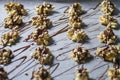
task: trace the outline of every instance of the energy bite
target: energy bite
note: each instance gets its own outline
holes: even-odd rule
[[[50,12],[51,11],[55,8],[52,4],[44,2],[42,5],[37,5],[35,8],[36,13],[39,15],[45,15],[45,16],[49,14]]]
[[[108,71],[108,76],[110,80],[120,80],[120,68],[109,68]]]
[[[34,41],[39,45],[48,45],[49,43],[50,35],[49,35],[47,30],[46,29],[36,28],[33,33],[32,33],[30,37],[32,37],[30,38],[34,40],[32,41]]]
[[[108,25],[112,28],[117,28],[118,27],[118,23],[117,20],[112,17],[113,16],[108,15],[104,15],[99,18],[99,22],[103,25],[107,26]]]
[[[50,74],[45,68],[41,67],[39,69],[33,72],[32,76],[33,80],[52,80]]]
[[[81,7],[80,3],[74,3],[69,7],[68,11],[68,15],[71,16],[79,16],[82,12],[82,5]]]
[[[34,52],[31,54],[32,58],[36,59],[37,60],[42,64],[49,64],[52,60],[53,57],[50,50],[49,49],[49,48],[44,47],[46,46],[41,46],[43,47],[36,48],[35,52]]]
[[[34,17],[32,19],[32,25],[38,27],[42,28],[43,29],[50,27],[51,23],[50,19],[47,19],[47,17],[42,15],[38,15],[40,16]]]
[[[12,12],[13,14],[13,12],[18,14],[19,15],[23,16],[27,15],[27,12],[22,4],[14,2],[10,2],[8,3],[4,5],[6,6],[4,6],[8,14],[10,14]]]
[[[75,28],[80,28],[81,27],[83,23],[81,19],[77,16],[71,16],[71,18],[70,16],[68,20],[70,27]]]
[[[78,29],[69,29],[67,32],[67,34],[68,38],[72,40],[72,41],[79,42],[84,41],[87,36],[85,32],[85,31]]]
[[[6,33],[1,36],[1,40],[0,44],[4,46],[8,46],[6,45],[10,46],[14,44],[15,44],[16,41],[20,38],[18,30],[13,30],[10,32]]]
[[[117,46],[113,45],[111,46],[107,46],[103,48],[97,48],[96,55],[100,57],[106,61],[115,62],[117,62],[115,61],[120,59],[120,46]]]
[[[75,80],[89,80],[89,74],[87,69],[85,68],[81,68],[76,71],[76,75]]]
[[[109,0],[103,0],[103,2],[101,2],[100,7],[101,7],[101,11],[105,14],[110,15],[114,12],[115,8],[114,4]]]
[[[4,25],[3,25],[5,28],[14,29],[18,28],[23,22],[22,19],[23,18],[15,13],[11,13],[8,17],[4,19]]]
[[[88,50],[83,47],[79,46],[77,47],[70,52],[70,55],[73,60],[79,63],[85,63],[87,59],[91,57],[91,56]]]
[[[107,29],[101,32],[98,36],[99,41],[103,43],[112,44],[116,42],[117,40],[117,36],[116,36],[111,28],[107,28]]]
[[[4,68],[0,66],[0,80],[8,80],[8,74],[4,69]]]
[[[3,49],[1,50],[0,51],[0,64],[7,65],[11,63],[11,61],[14,57],[14,55],[13,55],[11,50],[9,49]]]

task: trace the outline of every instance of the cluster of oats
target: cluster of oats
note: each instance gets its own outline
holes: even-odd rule
[[[47,17],[42,15],[38,15],[40,16],[34,17],[32,19],[32,25],[35,26],[39,27],[43,29],[48,28],[51,24],[51,23],[50,19],[47,19]]]
[[[25,10],[23,5],[19,3],[11,2],[8,3],[4,5],[6,6],[4,6],[8,14],[9,14],[7,18],[4,19],[4,27],[7,28],[12,29],[16,29],[23,23],[22,20],[22,16],[25,16],[27,13],[27,11]]]
[[[82,5],[81,7],[80,3],[74,3],[69,7],[68,11],[68,15],[71,16],[79,16],[82,12]]]
[[[4,25],[2,25],[6,28],[13,29],[17,29],[23,22],[22,21],[22,17],[18,15],[15,13],[10,13],[12,14],[8,15],[9,16],[5,18],[4,21]]]
[[[108,76],[110,80],[120,80],[120,68],[110,68],[108,71]]]
[[[109,46],[102,48],[97,48],[96,55],[104,59],[106,61],[115,62],[117,62],[115,61],[120,59],[120,46],[111,45],[113,46]]]
[[[32,34],[31,35],[31,40],[32,38],[34,42],[35,41],[38,45],[48,45],[49,43],[50,35],[49,35],[47,30],[46,29],[36,28]]]
[[[106,26],[110,25],[108,26],[112,28],[117,28],[118,27],[118,23],[117,20],[112,17],[113,16],[108,15],[104,15],[99,18],[99,22],[104,25]]]
[[[20,37],[19,34],[18,30],[14,30],[12,31],[11,31],[2,35],[1,38],[1,45],[6,46],[8,45],[9,46],[13,45],[18,39]]]
[[[36,59],[37,60],[42,64],[49,64],[52,60],[53,57],[50,50],[48,50],[50,49],[45,47],[45,46],[43,46],[38,48],[35,50],[36,51],[32,53],[31,56],[31,57]]]
[[[111,28],[107,28],[107,29],[101,32],[98,36],[99,41],[103,43],[112,44],[116,42],[117,38],[117,36],[116,36]]]
[[[39,70],[34,71],[32,76],[33,78],[33,80],[52,80],[50,74],[45,68],[41,67],[38,69]]]
[[[83,23],[81,19],[77,16],[71,16],[71,18],[70,16],[68,20],[70,27],[77,29],[75,28],[80,28],[81,27]]]
[[[88,50],[83,47],[79,46],[77,47],[70,52],[70,55],[73,60],[79,63],[85,63],[87,59],[91,57],[91,56]]]
[[[85,32],[85,31],[78,29],[69,29],[67,32],[67,34],[68,38],[72,40],[72,41],[79,42],[84,41],[87,36]]]
[[[45,15],[45,16],[49,14],[51,10],[52,11],[54,8],[54,6],[52,4],[44,2],[42,5],[37,5],[35,9],[36,13],[39,15]]]
[[[115,7],[113,3],[109,0],[103,0],[103,2],[99,5],[101,6],[101,10],[104,14],[111,15],[115,9]]]
[[[78,3],[74,3],[69,7],[68,12],[69,20],[68,18],[69,26],[73,29],[69,29],[67,32],[67,34],[68,38],[72,40],[72,41],[79,42],[83,41],[87,36],[85,32],[85,31],[79,29],[82,27],[83,23],[81,19],[80,20],[79,16],[82,12],[82,6]]]
[[[4,69],[4,68],[0,66],[0,80],[8,80],[8,74]]]
[[[87,69],[85,68],[80,68],[82,69],[78,69],[76,72],[76,75],[75,80],[89,80],[89,74]]]
[[[27,14],[27,11],[25,10],[23,5],[19,3],[14,2],[10,2],[6,4],[4,5],[6,6],[4,6],[8,14],[10,14],[14,12],[15,13],[19,15],[24,16]]]
[[[9,64],[14,57],[14,55],[13,55],[11,50],[9,49],[2,49],[0,52],[0,64],[7,65]]]

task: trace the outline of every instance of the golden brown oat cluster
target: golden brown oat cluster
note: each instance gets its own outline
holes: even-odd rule
[[[15,13],[18,15],[24,16],[27,15],[27,11],[25,10],[23,5],[19,3],[14,2],[10,2],[6,4],[4,5],[6,6],[4,6],[8,14],[10,14],[14,12]]]
[[[32,34],[31,35],[31,40],[32,38],[34,42],[35,41],[37,44],[42,45],[48,45],[49,43],[50,35],[49,35],[47,30],[46,29],[36,28]]]
[[[113,16],[108,15],[104,15],[99,18],[99,22],[104,25],[111,28],[117,28],[118,27],[118,23],[117,20],[112,17]]]
[[[0,64],[7,65],[9,64],[14,57],[14,55],[13,55],[11,50],[9,49],[2,49],[0,52]]]
[[[117,40],[117,36],[116,36],[111,28],[107,28],[107,29],[101,32],[98,36],[99,41],[103,43],[112,44],[116,42]]]
[[[52,80],[50,74],[45,68],[41,67],[38,69],[39,70],[34,71],[32,76],[33,78],[33,80]]]
[[[19,38],[20,38],[18,30],[13,30],[10,32],[6,33],[1,36],[1,45],[5,46],[9,45],[7,46],[10,46],[16,43]]]
[[[120,80],[120,68],[109,68],[108,71],[108,76],[110,80]]]
[[[89,80],[89,74],[87,69],[85,68],[80,68],[82,69],[78,69],[76,72],[76,75],[75,80]]]
[[[81,30],[81,28],[83,24],[83,23],[79,16],[82,12],[82,5],[81,7],[80,3],[74,3],[69,7],[68,8],[68,12],[67,10],[68,14],[68,22],[70,28],[72,28],[68,30],[67,33],[68,38],[75,42],[83,42],[87,37],[86,33],[84,32],[86,31]]]
[[[71,18],[70,16],[68,20],[70,27],[77,29],[77,28],[81,28],[81,27],[83,23],[81,19],[77,16],[72,16]]]
[[[100,4],[101,10],[104,14],[109,15],[110,15],[114,12],[115,8],[114,4],[109,0],[102,0],[104,1]]]
[[[3,69],[4,68],[0,66],[0,80],[8,80],[8,73]]]
[[[4,27],[7,28],[11,29],[15,29],[19,28],[19,27],[23,22],[22,21],[22,17],[18,15],[15,13],[10,13],[12,14],[8,15],[9,16],[5,18],[4,21]]]
[[[54,7],[52,4],[44,2],[42,5],[37,5],[35,9],[36,13],[39,15],[43,15],[47,16],[50,12],[51,11],[55,8]]]
[[[91,56],[88,50],[83,47],[79,46],[77,47],[70,52],[70,55],[73,60],[79,63],[85,63],[87,59],[91,57]]]
[[[43,29],[50,27],[51,23],[50,19],[47,19],[47,17],[42,15],[40,15],[36,17],[33,17],[32,21],[32,25],[38,27],[42,28]]]
[[[78,29],[69,29],[67,32],[67,34],[68,38],[72,40],[73,41],[77,42],[81,42],[84,41],[87,36],[85,32],[85,31]]]
[[[80,3],[74,3],[69,7],[68,11],[68,15],[71,16],[79,16],[82,12],[82,5],[81,7]]]
[[[51,63],[53,57],[50,50],[49,49],[49,48],[44,47],[46,46],[41,46],[43,47],[40,47],[35,50],[35,52],[33,52],[31,56],[33,57],[31,58],[34,58],[40,62],[42,64],[47,64]]]
[[[96,55],[104,59],[106,61],[115,62],[117,62],[115,61],[120,59],[120,46],[111,45],[113,46],[109,46],[102,48],[97,48]]]

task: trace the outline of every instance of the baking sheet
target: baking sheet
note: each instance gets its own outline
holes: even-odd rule
[[[57,64],[51,68],[50,71],[51,72],[54,70],[57,65],[58,62],[59,64],[59,66],[57,68],[51,75],[52,76],[54,80],[62,80],[60,79],[67,80],[74,80],[75,74],[75,69],[82,66],[83,64],[81,64],[77,65],[71,58],[70,60],[69,51],[73,49],[79,45],[83,44],[82,46],[88,49],[100,46],[105,45],[105,44],[100,43],[96,37],[99,33],[105,29],[104,25],[98,24],[98,18],[103,14],[99,11],[99,7],[95,12],[94,10],[90,10],[89,9],[96,6],[97,3],[101,1],[97,0],[84,0],[72,1],[74,0],[69,1],[59,0],[53,0],[49,2],[56,6],[55,7],[53,15],[49,16],[50,20],[53,22],[57,20],[63,15],[63,11],[66,9],[62,9],[58,10],[60,7],[64,6],[68,6],[72,4],[74,2],[80,2],[83,8],[83,10],[88,11],[88,12],[80,17],[84,19],[82,19],[85,24],[88,25],[82,30],[85,30],[88,36],[89,37],[88,42],[82,43],[77,43],[73,42],[67,38],[66,33],[66,32],[63,33],[55,36],[52,38],[54,42],[49,46],[47,47],[51,50],[54,57],[54,61],[52,65]],[[110,67],[114,66],[113,65],[112,63],[106,62],[99,58],[95,57],[94,57],[89,61],[84,64],[84,66],[84,67],[88,69],[90,72],[89,77],[90,75],[90,80],[99,80],[97,79],[104,80],[108,80],[108,78],[106,78],[107,72],[106,74],[105,72],[108,67],[108,65],[105,65],[104,64],[109,64]],[[32,71],[37,70],[41,65],[42,64],[37,65],[34,67],[32,67],[34,65],[39,62],[37,61],[33,61],[35,62],[30,63],[33,59],[32,60],[22,65],[13,72],[8,75],[10,79],[16,75],[20,75],[18,76],[17,76],[12,80],[29,80],[31,79]],[[34,9],[37,4],[40,4],[44,1],[34,0],[16,0],[14,1],[22,3],[29,12],[29,16],[24,17],[24,22],[28,22],[34,16],[36,16]],[[29,29],[19,36],[21,36],[20,42],[17,43],[17,44],[10,47],[5,47],[8,48],[9,48],[13,50],[17,49],[30,44],[30,42],[23,42],[24,39],[32,32],[33,32],[34,29],[35,28],[30,25],[32,28]],[[11,0],[0,0],[0,20],[1,24],[3,23],[4,19],[7,15],[3,5]],[[30,53],[34,51],[36,47],[36,45],[32,45],[30,48],[23,52],[18,56],[13,59],[13,61],[23,56],[27,56],[27,59],[24,61],[28,61],[30,58]],[[62,23],[62,24],[56,27],[53,26],[52,28],[48,30],[49,32],[49,34],[53,34],[67,25],[67,23]],[[8,72],[17,66],[21,61],[17,61],[7,66],[4,66],[5,70]],[[120,15],[119,10],[120,8],[119,3],[120,5],[120,0],[114,0],[114,2],[118,10],[117,12],[118,14],[113,16],[117,16]],[[115,34],[120,38],[120,30],[118,29],[119,30],[114,30]],[[90,50],[91,55],[95,56],[94,55],[96,50]],[[103,67],[97,69],[92,72],[93,68],[94,70],[96,65],[97,67],[101,66]],[[100,77],[105,73],[105,78],[106,79],[100,79]],[[65,54],[56,59],[56,58],[59,54],[63,54],[64,52]],[[119,23],[120,23],[120,18],[117,18]],[[61,60],[65,58],[65,57],[69,58],[65,60]],[[18,54],[19,50],[18,52],[14,53],[15,55]],[[118,45],[120,45],[119,40],[117,44]],[[0,35],[4,33],[1,31],[0,34]],[[44,67],[49,68],[49,66],[46,66]],[[0,30],[2,30],[4,29],[2,28],[0,28]],[[91,15],[92,16],[87,16],[87,15]],[[27,70],[25,71],[23,69]],[[17,73],[23,73],[19,74]],[[53,16],[58,16],[56,17]],[[96,23],[97,25],[95,25]],[[25,68],[23,67],[27,67]],[[31,66],[32,68],[30,68]],[[102,78],[104,78],[103,76]],[[88,17],[85,17],[86,16]]]

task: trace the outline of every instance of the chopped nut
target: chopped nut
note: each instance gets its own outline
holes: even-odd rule
[[[89,51],[83,47],[79,46],[77,48],[73,49],[70,53],[71,58],[77,62],[80,63],[85,63],[86,60],[91,57]]]
[[[85,31],[77,29],[69,29],[67,32],[67,34],[68,38],[69,38],[73,41],[77,42],[84,41],[87,36],[85,32]]]
[[[34,80],[52,80],[50,74],[45,68],[41,67],[37,70],[38,71],[33,72],[33,77],[32,75],[33,79]]]
[[[116,42],[117,38],[112,29],[111,28],[107,28],[107,29],[101,32],[98,36],[99,41],[103,43],[112,44]]]
[[[11,63],[11,61],[14,57],[14,55],[13,55],[11,50],[9,49],[4,49],[0,51],[0,64],[7,65]]]
[[[115,7],[113,3],[109,0],[103,0],[103,2],[99,5],[101,6],[101,10],[104,14],[111,15],[115,9]]]
[[[70,27],[75,28],[80,28],[82,25],[83,24],[81,19],[77,16],[71,16],[73,17],[69,17],[69,21]]]
[[[89,80],[88,70],[84,68],[80,68],[82,69],[79,69],[76,71],[76,75],[75,80]]]
[[[74,3],[69,7],[68,14],[70,16],[79,16],[82,12],[82,5],[81,7],[80,3]]]
[[[52,11],[54,8],[54,6],[52,4],[44,2],[42,5],[37,5],[35,9],[36,13],[39,15],[45,15],[45,16],[49,14],[51,10]]]
[[[108,76],[110,80],[120,80],[120,68],[110,68],[108,71]]]
[[[13,12],[13,11],[19,15],[24,16],[27,14],[27,11],[25,10],[23,5],[19,3],[11,2],[8,3],[4,5],[6,6],[4,6],[8,14],[12,14],[10,13]]]
[[[14,29],[18,28],[23,22],[22,23],[22,19],[21,16],[20,16],[13,12],[14,13],[11,13],[8,17],[4,19],[4,26],[5,28]]]
[[[35,26],[39,27],[43,29],[50,27],[51,23],[50,19],[47,19],[47,17],[42,15],[35,17],[33,17],[32,21],[32,25]]]
[[[50,35],[49,35],[47,30],[45,29],[38,28],[36,29],[35,29],[33,33],[32,32],[31,37],[37,44],[42,45],[48,45],[49,43]]]
[[[1,45],[6,46],[6,45],[10,46],[14,44],[18,39],[19,38],[19,34],[18,30],[13,30],[13,31],[3,34],[1,38]]]
[[[44,46],[37,48],[35,52],[33,53],[32,54],[32,58],[34,58],[40,62],[42,64],[47,64],[51,62],[53,57],[50,50],[48,49],[50,48],[47,48]]]
[[[118,23],[116,19],[115,20],[112,16],[106,15],[104,15],[100,17],[99,22],[104,25],[107,26],[108,25],[112,28],[117,28],[118,27]]]
[[[120,59],[120,46],[116,46],[112,45],[113,46],[109,46],[102,48],[97,48],[96,55],[102,58],[107,61],[113,62],[117,62],[115,61]]]
[[[4,68],[0,66],[0,80],[8,80],[8,74],[4,69]]]

